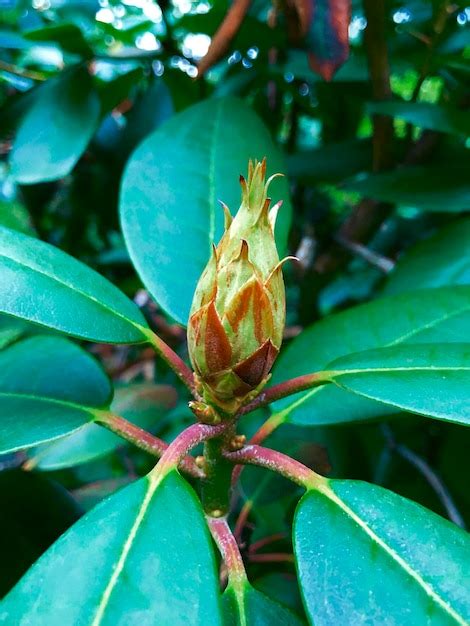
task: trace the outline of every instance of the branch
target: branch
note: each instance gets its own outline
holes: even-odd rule
[[[372,95],[375,100],[388,100],[391,96],[390,73],[386,40],[386,10],[384,0],[364,0],[364,7],[367,24],[365,32],[365,44],[372,88]],[[367,241],[386,217],[390,211],[391,205],[370,199],[362,199],[341,226],[337,235],[338,240],[358,243]],[[373,170],[378,171],[388,168],[392,165],[393,143],[393,118],[389,116],[375,115],[373,119]],[[349,256],[335,241],[330,248],[320,256],[315,263],[315,270],[320,274],[330,273],[339,269]]]
[[[294,555],[289,553],[272,553],[252,554],[250,553],[248,558],[251,562],[266,563],[282,563],[280,562],[294,563],[295,561]]]
[[[372,87],[372,93],[374,100],[379,101],[391,99],[390,72],[386,39],[386,9],[384,0],[364,0],[364,8],[367,25],[364,35],[364,39]],[[379,171],[392,165],[393,118],[389,116],[373,115],[373,171]]]
[[[255,445],[248,445],[238,451],[224,453],[225,458],[237,464],[250,464],[266,468],[276,472],[288,479],[308,489],[326,485],[327,479],[321,476],[306,466],[285,454],[275,450]]]
[[[427,47],[420,72],[420,74],[412,94],[411,101],[416,101],[418,98],[423,84],[430,70],[431,61],[436,47],[444,30],[449,17],[459,8],[448,0],[443,0],[443,1],[436,11],[432,26],[432,33],[431,37],[426,38],[425,43]]]
[[[421,457],[404,445],[397,443],[390,427],[386,424],[383,424],[382,429],[385,438],[390,449],[400,456],[419,471],[434,491],[438,497],[446,511],[448,518],[458,526],[465,529],[465,523],[452,498],[446,486],[442,480],[429,464]]]
[[[206,71],[212,67],[224,54],[228,48],[232,40],[236,35],[251,4],[251,0],[234,0],[224,19],[213,37],[207,53],[201,60],[198,65],[198,78],[202,77]]]
[[[162,457],[169,447],[167,443],[128,421],[122,417],[114,414],[103,411],[97,414],[96,422],[141,449],[158,458]],[[196,478],[203,478],[204,474],[203,470],[197,466],[194,459],[188,456],[182,459],[180,465],[182,471]]]
[[[6,62],[0,59],[0,71],[4,71],[11,74],[37,81],[45,81],[48,77],[42,73],[31,70],[27,70]]]
[[[315,372],[317,373],[303,375],[280,383],[262,392],[248,404],[241,408],[238,414],[240,416],[251,412],[272,402],[296,393],[327,384],[329,380],[326,372]]]

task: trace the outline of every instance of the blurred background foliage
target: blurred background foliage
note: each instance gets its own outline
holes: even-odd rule
[[[185,331],[151,301],[131,264],[120,229],[118,205],[121,180],[127,161],[140,143],[174,115],[208,98],[240,97],[257,113],[284,154],[293,211],[287,246],[300,262],[285,269],[288,294],[286,345],[305,328],[326,315],[382,295],[392,295],[425,287],[470,284],[470,8],[465,1],[419,0],[353,0],[350,14],[338,25],[348,30],[350,57],[341,65],[342,52],[327,39],[318,50],[318,20],[304,38],[294,41],[289,32],[289,12],[303,3],[281,3],[275,12],[268,0],[253,0],[227,48],[197,80],[197,69],[230,6],[224,1],[154,0],[0,0],[0,224],[46,240],[97,269],[135,299],[158,334],[184,354]],[[267,441],[329,475],[369,480],[395,490],[462,524],[470,524],[470,495],[465,467],[470,443],[468,429],[405,414],[390,422],[314,427],[286,425]],[[98,500],[149,469],[153,460],[93,426],[81,432],[81,440],[64,439],[44,448],[0,458],[0,545],[3,556],[0,574],[0,593],[4,593],[55,537]],[[284,481],[251,468],[245,471],[233,519],[242,511],[249,523],[238,525],[253,583],[300,611],[287,532],[298,490]],[[117,386],[116,411],[168,440],[191,421],[184,392],[164,365],[155,361],[150,348],[86,345],[100,359]],[[0,320],[0,346],[5,348],[37,330],[3,316]],[[250,435],[268,414],[262,410],[244,419],[243,430]],[[328,66],[317,60],[323,53],[340,67],[330,81]],[[326,21],[335,2],[321,1]]]

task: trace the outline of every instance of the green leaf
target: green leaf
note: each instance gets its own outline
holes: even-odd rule
[[[298,572],[306,609],[312,623],[316,626],[329,626],[333,624],[383,624],[400,626],[468,624],[470,617],[469,575],[470,545],[469,535],[443,518],[410,501],[382,488],[357,481],[331,480],[323,492],[309,491],[299,503],[294,519],[294,542]]]
[[[470,284],[470,218],[467,217],[452,223],[441,229],[433,236],[419,243],[406,253],[398,262],[394,270],[390,275],[384,289],[384,294],[393,294],[423,288],[447,285]]]
[[[255,589],[247,581],[235,588],[230,585],[226,590],[223,597],[224,616],[225,616],[224,626],[301,626],[305,623],[294,613],[277,602],[271,599],[261,592]]]
[[[269,174],[285,170],[282,157],[262,122],[247,104],[235,99],[226,98],[203,101],[176,115],[145,140],[131,157],[123,179],[120,208],[123,231],[132,260],[143,281],[157,301],[174,319],[183,324],[187,321],[195,286],[209,258],[211,242],[221,236],[223,228],[223,212],[218,203],[219,199],[227,203],[234,214],[238,208],[241,196],[238,175],[246,172],[249,158],[267,158]],[[279,214],[277,237],[281,249],[285,246],[290,219],[291,209],[286,179],[276,179],[269,189],[273,200],[284,199],[284,204]]]
[[[69,436],[61,438],[51,443],[41,446],[30,451],[28,465],[43,470],[55,470],[70,467],[98,459],[109,454],[126,443],[123,439],[98,424],[87,424]],[[152,383],[138,383],[127,387],[116,389],[110,409],[113,413],[121,416],[147,431],[152,431],[167,411],[176,404],[176,393],[173,387],[165,385],[156,385]]]
[[[155,79],[149,84],[145,90],[136,97],[132,108],[127,116],[127,121],[122,133],[120,141],[120,149],[123,153],[123,157],[127,158],[143,139],[171,117],[173,113],[173,105],[171,95],[169,89],[162,79]]]
[[[100,108],[99,98],[94,88],[92,80],[86,69],[80,66],[60,74],[57,78],[51,79],[41,86],[31,107],[21,122],[11,151],[11,162],[12,174],[16,181],[23,184],[29,184],[59,179],[69,174],[86,148],[97,126]]]
[[[317,149],[295,153],[289,156],[287,162],[289,175],[300,180],[304,183],[335,182],[369,168],[371,163],[372,155],[371,141],[363,139],[359,140],[355,139],[342,142],[326,144]]]
[[[470,425],[470,406],[468,395],[470,384],[470,343],[466,344],[431,344],[395,346],[352,354],[333,361],[327,368],[334,383],[348,390],[371,399],[378,400],[402,410],[413,412],[438,419]]]
[[[97,410],[109,406],[112,394],[110,382],[96,361],[86,352],[66,339],[58,337],[35,336],[11,345],[0,352],[0,454],[24,448],[65,435],[92,421]]]
[[[443,133],[449,133],[466,135],[470,135],[470,121],[466,112],[455,108],[427,102],[413,102],[394,101],[390,102],[370,102],[367,107],[368,112],[380,115],[388,115],[398,118],[421,128],[425,128]]]
[[[117,343],[137,343],[145,341],[146,322],[136,305],[129,300],[118,289],[97,273],[53,246],[10,230],[0,227],[0,311],[77,337],[94,341]]]
[[[420,102],[392,101],[388,102],[372,102],[368,104],[367,109],[369,113],[396,117],[405,121],[418,127],[445,133],[468,135],[470,134],[470,120],[468,115],[465,111],[442,105]]]
[[[470,287],[457,286],[411,292],[373,301],[327,317],[306,329],[280,354],[273,377],[273,384],[293,377],[326,369],[332,360],[352,353],[399,344],[444,343],[461,342],[467,340],[470,321]],[[305,425],[321,425],[363,420],[398,412],[397,409],[375,401],[357,397],[333,385],[327,385],[274,403],[274,409],[289,411],[288,421]]]
[[[67,624],[86,624],[92,626],[115,626],[119,623],[152,626],[156,624],[178,626],[220,626],[222,622],[219,601],[218,577],[210,538],[201,507],[192,489],[174,470],[160,482],[149,476],[141,479],[111,497],[92,510],[59,539],[31,569],[0,605],[0,623],[6,625],[63,626]]]
[[[0,350],[1,350],[22,337],[27,331],[28,324],[22,321],[6,315],[0,315]]]
[[[357,192],[362,196],[370,197],[382,201],[419,208],[424,210],[448,213],[453,213],[467,210],[470,205],[470,184],[468,176],[469,163],[456,163],[451,165],[413,166],[403,167],[395,171],[368,175],[360,178],[347,181],[344,185],[346,189]]]
[[[41,42],[53,42],[58,44],[63,50],[73,54],[77,54],[85,58],[89,58],[93,56],[93,52],[86,40],[82,32],[78,26],[72,23],[59,23],[25,32],[24,37],[30,41]]]
[[[0,225],[33,236],[35,235],[30,216],[25,206],[19,202],[13,200],[9,201],[0,200]]]

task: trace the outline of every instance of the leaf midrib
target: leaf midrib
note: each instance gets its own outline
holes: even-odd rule
[[[99,307],[132,325],[141,332],[145,341],[147,341],[145,334],[146,329],[136,322],[127,317],[118,311],[110,307],[104,302],[72,285],[58,278],[25,263],[11,256],[0,253],[0,259],[7,259],[21,267],[55,282],[59,285],[73,291],[92,302]],[[104,281],[104,278],[99,275]]]
[[[411,337],[427,330],[441,323],[468,311],[470,311],[470,305],[466,305],[459,309],[455,310],[450,313],[437,318],[430,323],[415,329],[398,337],[394,340],[383,345],[383,348],[399,345]],[[313,389],[303,395],[293,403],[285,407],[279,412],[285,414],[285,420],[292,412],[311,398],[325,390],[326,387],[321,386]],[[336,361],[349,355],[343,355],[342,357],[337,357]],[[371,349],[380,349],[380,347]]]
[[[434,590],[431,584],[426,581],[421,574],[405,561],[385,540],[381,539],[377,534],[360,515],[354,512],[334,491],[329,485],[320,485],[317,490],[340,508],[349,517],[380,547],[412,578],[419,584],[426,594],[441,606],[456,622],[462,626],[468,626],[468,622],[458,613],[453,609],[451,605]]]
[[[90,626],[100,626],[105,615],[112,594],[126,563],[129,554],[132,548],[139,529],[143,522],[156,490],[164,476],[159,479],[150,479],[148,476],[144,478],[148,484],[143,499],[127,537],[122,546],[122,549],[116,562],[108,582],[104,588],[92,620],[90,622]]]
[[[49,403],[58,405],[88,413],[96,417],[102,412],[107,409],[110,405],[103,405],[102,407],[98,407],[90,405],[78,404],[71,401],[45,396],[38,396],[34,394],[18,392],[10,392],[0,391],[0,399],[5,398],[9,399],[30,400],[42,403]]]

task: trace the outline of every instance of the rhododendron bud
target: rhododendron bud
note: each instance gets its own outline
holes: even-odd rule
[[[205,401],[231,414],[256,394],[266,382],[273,363],[280,349],[285,321],[285,292],[281,266],[274,238],[274,225],[279,203],[271,208],[267,192],[272,177],[265,182],[266,161],[253,164],[250,160],[248,180],[240,177],[242,189],[242,203],[234,219],[225,205],[225,232],[217,247],[213,247],[211,257],[198,283],[193,300],[188,329],[189,352],[199,390]]]

